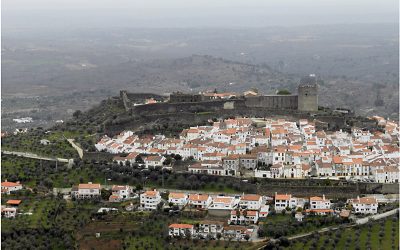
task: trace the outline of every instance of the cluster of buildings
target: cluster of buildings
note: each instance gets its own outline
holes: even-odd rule
[[[101,184],[89,182],[81,184],[72,187],[71,192],[71,197],[75,199],[101,199],[101,191],[102,189]],[[109,197],[109,202],[119,202],[133,198],[133,192],[132,187],[125,185],[113,185],[111,188],[111,194]]]
[[[254,228],[246,226],[238,225],[229,225],[225,223],[217,221],[201,221],[198,225],[188,224],[173,224],[169,225],[168,229],[168,233],[170,237],[194,238],[209,239],[218,239],[222,238],[227,239],[243,240],[251,238],[251,236],[254,232]]]
[[[2,217],[7,218],[15,218],[17,214],[17,211],[18,207],[22,201],[20,200],[15,200],[11,199],[13,200],[7,200],[6,205],[2,205],[0,210],[1,214]],[[1,182],[1,194],[8,195],[12,193],[23,189],[22,183],[18,182],[10,182],[6,180],[3,182]]]
[[[398,168],[400,156],[398,142],[399,128],[397,123],[387,121],[380,117],[372,117],[378,121],[384,132],[373,132],[354,128],[351,133],[341,131],[331,132],[322,130],[317,131],[314,123],[304,119],[295,122],[282,119],[253,120],[249,118],[237,118],[218,121],[209,126],[198,126],[183,130],[178,138],[168,138],[162,135],[141,138],[130,131],[125,131],[114,138],[104,137],[94,146],[100,151],[104,150],[114,154],[127,153],[125,157],[116,156],[114,160],[124,163],[136,163],[140,154],[143,166],[163,166],[166,155],[179,155],[184,159],[193,159],[197,162],[188,167],[188,171],[194,173],[231,176],[236,176],[245,171],[253,171],[256,178],[303,178],[308,177],[357,179],[382,183],[391,183],[398,182],[399,176]]]
[[[267,217],[269,212],[269,204],[272,204],[276,212],[287,211],[297,211],[294,218],[301,223],[306,215],[322,215],[320,216],[332,215],[348,217],[351,211],[344,209],[341,210],[333,209],[333,205],[330,200],[325,197],[325,195],[306,198],[299,198],[295,197],[290,194],[276,194],[271,198],[253,194],[245,194],[236,197],[222,196],[212,196],[205,194],[169,193],[168,203],[181,207],[187,206],[207,210],[209,214],[213,214],[214,210],[229,211],[229,219],[223,222],[219,221],[204,221],[194,224],[178,224],[176,223],[169,225],[169,236],[174,237],[194,237],[215,239],[220,237],[240,239],[245,239],[246,235],[251,235],[253,231],[249,225],[258,223],[259,219]],[[346,204],[352,208],[352,212],[359,214],[376,214],[378,211],[378,200],[374,197],[357,198],[348,200]],[[147,191],[156,196],[158,191]]]

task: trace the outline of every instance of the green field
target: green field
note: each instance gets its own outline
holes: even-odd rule
[[[387,219],[371,222],[366,225],[322,234],[323,235],[315,235],[312,237],[301,239],[302,240],[293,241],[291,246],[286,249],[298,250],[309,249],[347,249],[351,250],[364,249],[388,250],[395,249],[399,249],[399,221],[397,217],[388,217]]]

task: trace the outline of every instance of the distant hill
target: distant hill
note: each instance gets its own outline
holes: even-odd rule
[[[23,89],[29,93],[34,93],[38,89],[47,95],[63,95],[73,93],[83,93],[95,90],[104,90],[108,93],[113,93],[117,94],[119,90],[125,89],[131,92],[152,92],[161,94],[179,90],[185,92],[195,92],[207,90],[230,91],[242,92],[251,88],[257,88],[260,93],[273,94],[282,89],[286,89],[292,93],[297,93],[297,86],[301,75],[290,75],[271,69],[267,64],[257,65],[232,61],[205,55],[193,55],[189,57],[174,59],[158,59],[146,61],[130,61],[113,65],[93,67],[83,70],[71,70],[68,74],[64,73],[41,80],[40,83],[45,82],[49,91],[46,93],[46,87],[39,88],[37,84],[26,86],[11,86],[19,90]],[[360,115],[378,114],[398,119],[398,85],[394,85],[365,82],[355,79],[347,79],[342,76],[321,77],[319,96],[319,103],[323,106],[349,108],[353,109]],[[95,103],[87,103],[87,109]],[[64,106],[60,104],[59,110],[62,111]],[[76,103],[77,107],[81,108],[82,104]],[[9,85],[5,84],[6,93]],[[105,98],[98,97],[98,102]],[[46,77],[45,73],[39,77]]]

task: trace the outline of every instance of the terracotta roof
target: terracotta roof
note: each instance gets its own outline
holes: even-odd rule
[[[3,187],[8,187],[23,186],[19,183],[11,182],[5,181],[7,182],[2,182],[1,185]]]
[[[216,202],[220,203],[224,203],[228,204],[232,202],[233,198],[231,197],[215,197],[214,199],[213,197],[213,202],[218,203]]]
[[[321,197],[315,196],[314,197],[310,197],[310,201],[321,201],[325,200]]]
[[[170,193],[169,196],[169,198],[178,199],[185,198],[186,196],[186,194],[184,193]]]
[[[276,194],[275,196],[275,200],[289,200],[291,199],[291,195],[289,194],[290,195],[286,194]]]
[[[250,201],[260,201],[258,200],[262,197],[260,195],[254,194],[245,194],[247,195],[243,195],[241,198],[241,200]]]
[[[333,210],[331,209],[308,209],[304,212],[308,212],[321,213],[333,213]]]
[[[23,201],[19,200],[8,200],[6,203],[6,204],[11,205],[18,205]]]
[[[205,194],[206,195],[196,194],[190,194],[189,196],[189,200],[194,201],[207,201],[209,197],[209,195]]]
[[[79,184],[78,187],[80,189],[100,189],[101,187],[101,185],[99,184],[94,184],[88,183],[86,184]]]
[[[113,185],[112,188],[113,191],[125,190],[127,187],[128,186],[118,185]]]
[[[147,191],[144,193],[146,196],[156,196],[158,193],[158,191],[156,190],[149,191],[151,190]]]
[[[186,229],[190,229],[194,227],[193,225],[187,224],[172,224],[168,226],[170,227],[168,228],[173,228]]]
[[[376,204],[378,203],[376,199],[377,198],[371,197],[362,197],[364,198],[355,199],[354,198],[353,203],[366,204]]]

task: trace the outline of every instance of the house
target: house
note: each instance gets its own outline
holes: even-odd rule
[[[22,189],[22,185],[19,181],[17,182],[8,182],[6,179],[4,183],[3,181],[1,184],[1,193],[8,194]]]
[[[298,202],[297,198],[291,196],[293,195],[289,194],[279,194],[275,193],[275,198],[274,196],[275,202],[275,209],[276,211],[280,211],[285,209],[288,207],[291,209],[297,207],[298,203]]]
[[[209,208],[207,207],[211,204],[212,200],[211,196],[210,196],[206,194],[190,194],[189,197],[188,202],[190,206],[190,207],[204,209]]]
[[[169,229],[168,233],[170,237],[192,237],[190,236],[194,235],[194,226],[189,224],[171,224],[170,226],[169,224]]]
[[[329,215],[334,214],[334,210],[332,209],[306,209],[305,212],[307,214],[324,215]]]
[[[240,162],[239,161],[239,155],[233,154],[227,156],[222,158],[222,166],[225,172],[225,175],[229,175],[234,176],[238,174]]]
[[[359,195],[356,199],[352,199],[349,203],[352,205],[354,213],[367,214],[376,214],[378,211],[378,202],[376,198],[372,197],[366,197],[360,198]]]
[[[304,216],[301,212],[297,212],[295,215],[295,219],[299,222],[302,222],[304,217]]]
[[[120,201],[126,199],[130,197],[132,192],[132,188],[130,186],[126,185],[113,185],[111,191],[112,191],[112,195],[111,194],[110,198],[112,197],[113,201],[117,201],[116,200]]]
[[[246,224],[250,223],[255,224],[258,222],[259,216],[259,212],[256,210],[248,210],[239,209],[235,210],[232,210],[231,212],[231,216],[229,222],[231,224]]]
[[[224,222],[205,220],[207,221],[201,221],[199,224],[198,234],[202,237],[207,238],[207,237],[215,239],[217,238],[217,234],[219,233],[222,235],[224,227]]]
[[[101,185],[99,184],[94,184],[91,182],[86,183],[88,184],[79,184],[77,188],[75,187],[72,188],[71,192],[71,196],[77,199],[90,199],[95,198],[100,199],[101,195]]]
[[[181,207],[185,206],[188,202],[188,195],[184,193],[178,193],[170,192],[169,195],[168,202]]]
[[[240,167],[246,169],[250,169],[252,170],[256,168],[257,166],[257,155],[243,155],[241,156],[240,157]]]
[[[165,157],[163,156],[156,155],[154,156],[149,156],[144,158],[144,162],[147,169],[150,166],[156,167],[157,166],[162,166],[164,161],[165,161]]]
[[[257,168],[256,170],[255,168],[254,174],[256,178],[271,178],[271,172],[270,170],[260,169],[262,168]]]
[[[325,195],[322,196],[324,197],[320,197],[314,196],[315,197],[310,197],[310,209],[314,210],[319,209],[330,209],[331,204],[330,200],[325,198]]]
[[[17,208],[13,207],[6,207],[2,206],[1,209],[1,216],[5,218],[15,218],[17,213]]]
[[[262,205],[259,211],[259,218],[266,218],[268,216],[269,212],[269,205]]]
[[[245,235],[250,234],[250,233],[249,229],[245,226],[235,225],[227,225],[229,226],[224,226],[224,238],[231,239],[241,240],[244,239]]]
[[[213,198],[212,203],[209,207],[209,209],[215,209],[230,210],[232,209],[237,205],[235,201],[236,201],[234,197],[222,196],[218,196]]]
[[[255,210],[259,210],[262,204],[262,198],[260,195],[254,194],[247,194],[242,196],[239,202],[239,207],[243,209]]]
[[[161,197],[159,191],[158,192],[155,188],[154,190],[145,192],[140,195],[140,207],[144,210],[156,210],[159,203],[160,204],[161,202]]]

